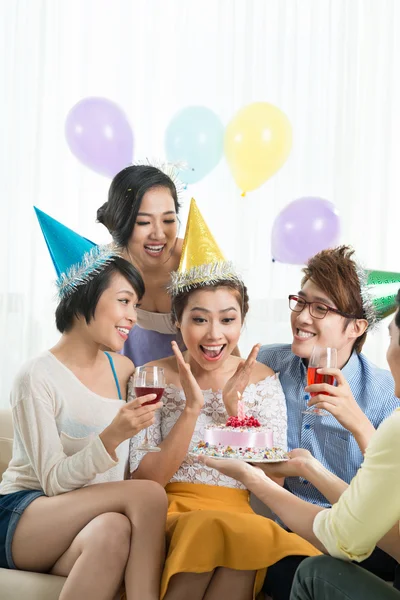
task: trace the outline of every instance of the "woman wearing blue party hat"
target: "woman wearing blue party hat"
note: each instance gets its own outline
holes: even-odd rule
[[[159,596],[160,575],[164,556],[164,535],[166,508],[165,492],[158,484],[142,481],[124,481],[128,456],[129,439],[152,423],[159,404],[142,406],[146,402],[156,399],[154,393],[127,403],[128,382],[134,368],[130,360],[118,354],[136,320],[136,306],[145,291],[141,275],[110,246],[98,247],[39,210],[35,210],[56,270],[59,301],[56,311],[56,324],[62,336],[54,347],[26,363],[17,376],[10,394],[15,433],[13,456],[0,485],[0,567],[50,573],[67,577],[59,600],[113,600],[124,580],[128,600],[156,600]],[[115,352],[103,352],[105,346]]]

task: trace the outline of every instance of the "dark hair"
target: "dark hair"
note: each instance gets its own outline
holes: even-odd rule
[[[181,322],[182,317],[184,310],[187,305],[190,296],[194,291],[203,290],[216,290],[223,287],[227,288],[234,292],[241,307],[242,323],[249,309],[249,299],[246,286],[238,281],[220,281],[218,283],[196,287],[181,293],[172,298],[172,305],[171,309],[173,322]]]
[[[395,323],[399,330],[400,330],[400,289],[399,289],[396,297],[396,301],[398,309],[395,316]]]
[[[365,319],[361,292],[360,281],[358,275],[356,263],[352,258],[354,251],[351,247],[343,245],[336,248],[324,250],[312,257],[303,271],[305,275],[302,280],[301,285],[303,286],[310,279],[331,299],[340,311],[355,316],[354,318],[361,319]],[[367,337],[367,332],[365,332],[355,340],[353,348],[358,353],[360,353]],[[344,332],[352,319],[346,318],[344,329]]]
[[[133,230],[144,194],[152,188],[163,187],[169,190],[174,201],[176,214],[178,214],[180,206],[178,200],[176,187],[171,178],[162,171],[154,166],[140,165],[133,165],[125,168],[114,177],[109,190],[108,201],[97,210],[97,221],[105,225],[111,234],[115,243],[122,247],[126,247]]]
[[[74,318],[82,315],[85,319],[88,324],[94,316],[98,302],[103,292],[109,287],[111,278],[115,273],[119,273],[128,281],[135,291],[139,301],[143,297],[145,289],[142,277],[136,268],[130,263],[124,259],[119,257],[115,257],[110,264],[92,278],[88,283],[78,286],[74,292],[60,301],[57,307],[55,314],[56,325],[60,333],[68,332],[72,327]]]

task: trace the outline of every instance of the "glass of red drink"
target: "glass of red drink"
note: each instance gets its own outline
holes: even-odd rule
[[[328,368],[337,368],[337,348],[314,346],[309,361],[307,373],[307,385],[326,383],[334,386],[335,378],[331,375],[317,373],[317,369]],[[322,416],[330,413],[322,409],[315,407],[310,407],[303,411],[304,414],[314,414]],[[310,393],[311,397],[318,395],[314,392]]]
[[[154,400],[144,403],[142,406],[150,404],[155,404],[161,400],[165,387],[165,378],[163,368],[152,366],[142,366],[136,368],[133,378],[133,383],[136,397],[143,396],[149,394],[156,394],[156,398]],[[159,447],[151,445],[148,438],[148,428],[146,428],[144,441],[137,449],[147,452],[156,452],[161,451]]]

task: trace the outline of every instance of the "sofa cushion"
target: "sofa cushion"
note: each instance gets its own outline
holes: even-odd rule
[[[13,441],[12,439],[0,437],[0,479],[1,481],[1,476],[8,466],[12,456]]]
[[[62,588],[66,580],[64,577],[37,573],[4,569],[0,569],[0,598],[10,600],[58,600]]]
[[[0,438],[13,438],[13,429],[12,414],[10,409],[0,409]]]

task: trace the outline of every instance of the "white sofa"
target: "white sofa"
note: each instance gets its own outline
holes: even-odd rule
[[[60,593],[65,582],[65,578],[57,576],[24,571],[20,571],[0,568],[0,600],[58,600]],[[11,413],[9,410],[0,410],[0,479],[2,474],[7,467],[12,455],[13,431]]]

